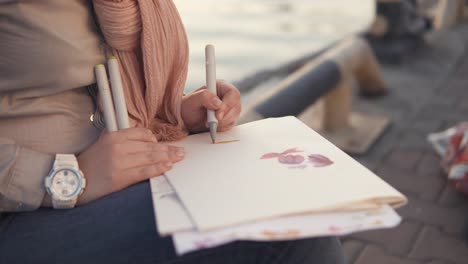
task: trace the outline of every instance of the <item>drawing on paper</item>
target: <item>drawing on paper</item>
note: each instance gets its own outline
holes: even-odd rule
[[[215,245],[216,245],[214,240],[210,238],[206,238],[202,240],[198,240],[193,242],[196,248],[199,249],[204,249],[209,248]]]
[[[301,233],[299,230],[295,229],[287,229],[289,230],[281,231],[276,231],[264,230],[260,233],[266,238],[272,240],[288,239],[292,239],[300,237]]]
[[[171,192],[167,193],[164,193],[159,195],[159,199],[169,199],[178,200],[177,195],[175,192]]]
[[[214,143],[217,144],[226,144],[231,143],[238,142],[241,140],[224,140],[226,141],[221,141]]]
[[[337,226],[331,225],[330,227],[329,225],[328,231],[333,234],[339,234],[342,230],[343,229]]]
[[[327,157],[323,155],[319,154],[304,154],[304,151],[300,150],[296,148],[292,148],[279,153],[273,153],[275,152],[265,154],[259,159],[271,159],[276,158],[279,163],[287,165],[291,168],[298,168],[303,169],[310,166],[317,168],[329,166],[335,163]]]

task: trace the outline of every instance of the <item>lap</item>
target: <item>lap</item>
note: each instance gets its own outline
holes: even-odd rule
[[[34,212],[18,213],[2,221],[3,226],[0,230],[0,263],[53,263],[57,262],[74,263],[152,263],[156,264],[177,263],[185,264],[202,263],[305,263],[308,258],[319,263],[343,263],[341,250],[338,240],[334,238],[311,239],[298,241],[266,243],[256,242],[238,242],[177,257],[170,237],[160,237],[157,233],[149,184],[145,182],[131,187],[84,206],[64,211],[42,208]]]

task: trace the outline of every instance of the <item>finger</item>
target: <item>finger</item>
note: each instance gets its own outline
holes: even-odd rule
[[[224,119],[227,113],[231,108],[235,107],[240,104],[240,92],[232,85],[231,84],[224,81],[219,81],[218,84],[220,97],[221,97],[224,105],[227,107],[223,109],[219,109],[216,114],[216,115],[219,121],[220,120]]]
[[[144,152],[156,152],[163,151],[167,152],[171,151],[173,152],[177,152],[179,151],[184,152],[184,148],[182,147],[172,146],[164,144],[159,143],[147,142],[138,142],[128,141],[117,145],[118,149],[117,152],[123,155],[139,153]]]
[[[224,117],[219,119],[220,123],[221,126],[225,124],[227,124],[231,123],[235,121],[239,118],[241,111],[241,107],[239,103],[238,105],[229,109],[224,116]]]
[[[222,102],[228,106],[228,108],[234,107],[240,103],[241,96],[240,93],[237,88],[233,85],[223,80],[218,80],[220,81],[217,81],[218,92],[218,96],[222,99]]]
[[[132,141],[127,141],[123,143],[121,143],[116,147],[120,148],[118,152],[122,155],[126,155],[139,153],[154,152],[167,152],[169,151],[169,147],[163,144],[159,143],[150,142]]]
[[[234,85],[227,81],[222,79],[219,79],[216,81],[217,85],[217,89],[218,95],[222,95],[232,90],[237,90],[237,89]]]
[[[216,95],[212,93],[206,89],[202,90],[198,93],[201,98],[200,99],[202,106],[208,109],[214,110],[218,110],[222,108],[223,107],[223,103],[221,99]]]
[[[181,147],[171,146],[167,146],[169,150],[168,149],[168,154],[170,161],[172,161],[174,163],[181,161],[185,156],[185,150]]]
[[[138,153],[128,155],[117,164],[117,166],[119,166],[121,170],[124,170],[132,168],[145,166],[155,164],[162,162],[172,162],[167,151],[162,151],[158,152],[154,152]]]
[[[237,121],[232,122],[219,127],[218,130],[219,132],[223,132],[228,131],[234,127],[236,125]]]
[[[182,147],[175,146],[171,145],[165,145],[168,149],[168,151],[173,152],[177,152],[182,151],[180,152],[185,152],[184,148]]]
[[[129,185],[137,183],[163,174],[172,168],[172,163],[167,161],[168,162],[161,162],[154,164],[139,167],[131,168],[126,170],[121,174],[123,175],[125,179],[129,181]]]
[[[202,106],[206,108],[206,109],[215,110],[216,112],[216,117],[218,120],[222,119],[227,108],[227,105],[222,102],[217,96],[213,94],[209,91],[205,89],[201,91],[200,91],[198,96],[200,96],[200,100],[202,104]]]
[[[136,128],[130,128],[121,130],[114,132],[108,134],[109,139],[114,142],[134,141],[153,142],[157,142],[157,140],[155,136],[151,131],[151,130],[144,128],[134,127]]]

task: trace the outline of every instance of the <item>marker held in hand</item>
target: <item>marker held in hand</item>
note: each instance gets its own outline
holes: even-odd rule
[[[217,96],[216,77],[216,69],[215,54],[215,50],[214,46],[210,44],[205,47],[205,54],[206,76],[206,84],[208,91],[209,91]],[[213,145],[216,143],[216,134],[218,125],[218,121],[215,115],[215,111],[208,108],[207,113],[207,121]]]
[[[100,100],[102,104],[103,109],[102,109],[104,116],[107,130],[110,132],[113,132],[118,130],[114,107],[112,96],[108,81],[106,70],[104,64],[99,64],[94,67],[97,82],[100,95]]]
[[[112,88],[112,92],[114,100],[117,122],[119,130],[123,129],[130,128],[130,125],[128,115],[123,88],[118,62],[116,57],[112,56],[107,62],[109,71],[109,75]]]

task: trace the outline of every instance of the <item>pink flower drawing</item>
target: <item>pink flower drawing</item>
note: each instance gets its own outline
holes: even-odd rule
[[[340,227],[336,226],[332,226],[334,225],[330,226],[329,225],[328,231],[333,234],[337,234],[341,232],[343,230]]]
[[[313,167],[325,167],[330,165],[333,164],[333,161],[332,161],[327,157],[320,154],[312,154],[308,156],[308,159],[310,163],[311,163]]]
[[[214,241],[213,240],[209,238],[206,238],[202,240],[193,241],[193,243],[197,249],[201,249],[210,248],[214,243]]]
[[[297,168],[304,169],[309,165],[317,168],[329,166],[333,164],[332,160],[325,156],[320,154],[311,154],[307,156],[302,152],[305,152],[296,148],[292,148],[278,153],[274,152],[265,154],[260,157],[260,159],[271,159],[276,158],[280,164],[291,165],[290,168]]]

